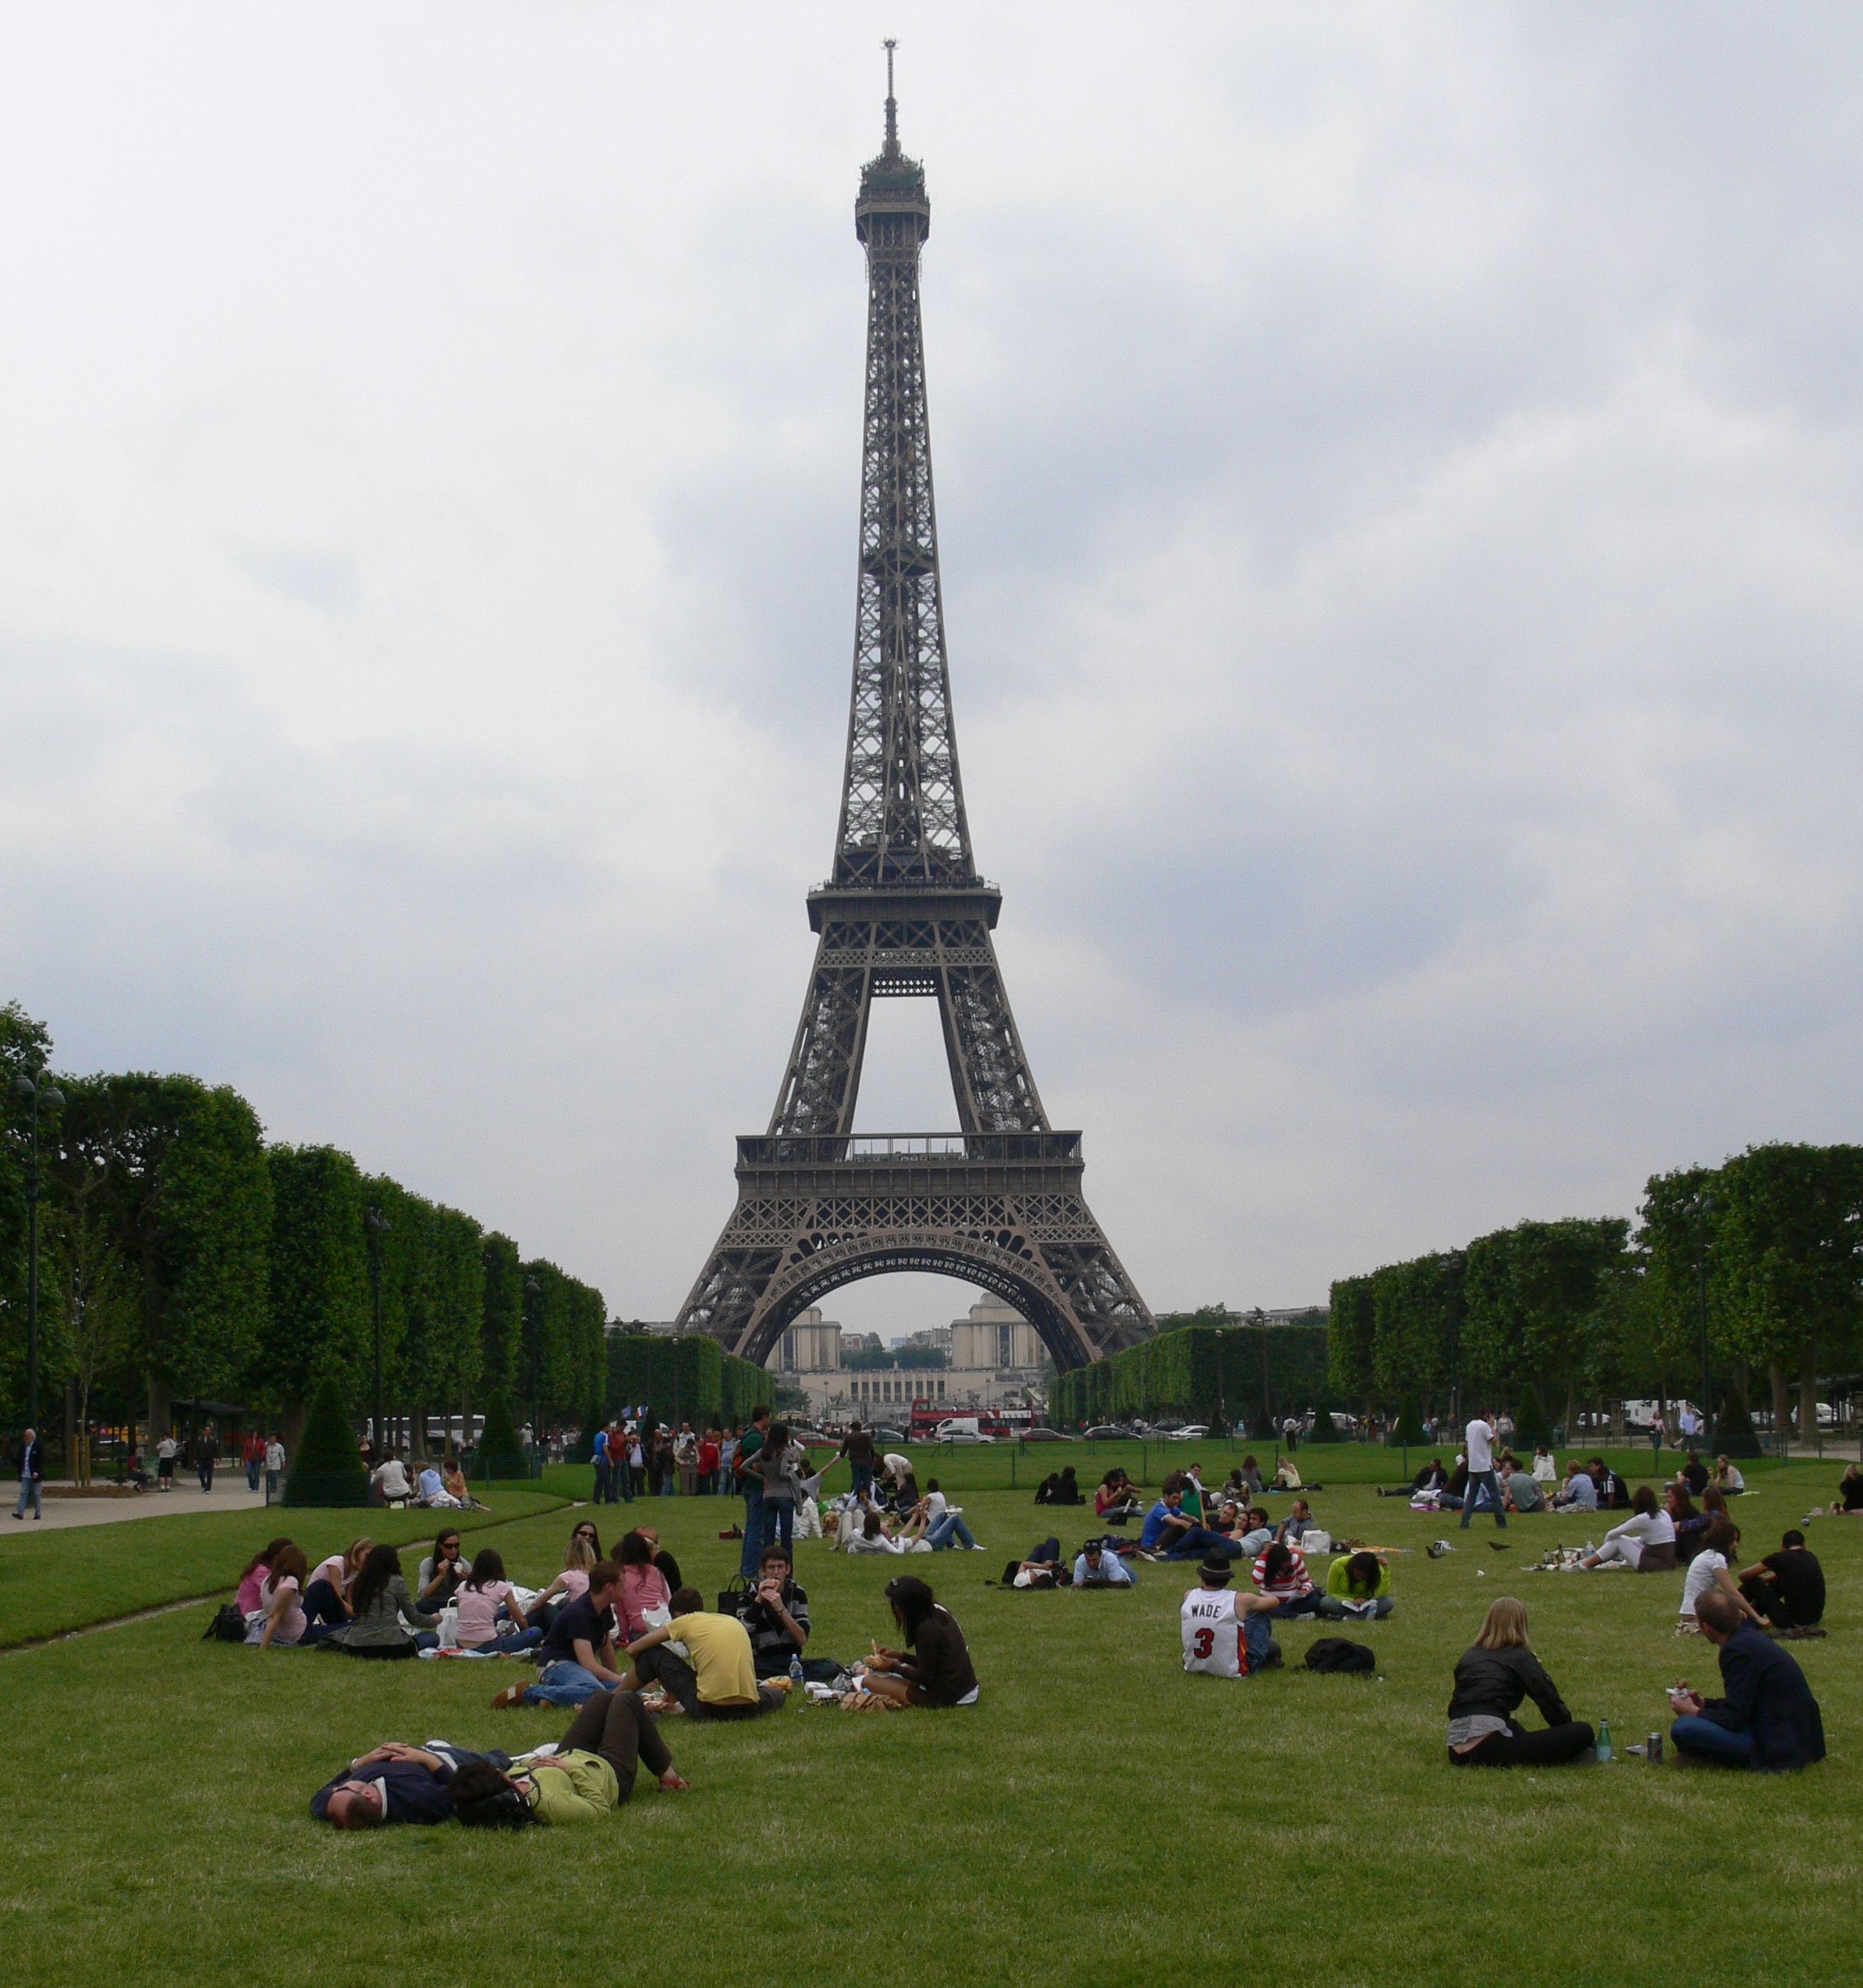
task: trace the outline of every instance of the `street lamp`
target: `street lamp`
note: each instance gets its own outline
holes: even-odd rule
[[[1716,1209],[1712,1197],[1705,1188],[1696,1190],[1691,1205],[1696,1228],[1698,1285],[1698,1305],[1701,1384],[1700,1414],[1705,1419],[1709,1414],[1709,1359],[1708,1315],[1709,1222]]]
[[[1257,1328],[1259,1334],[1262,1372],[1262,1405],[1264,1422],[1272,1431],[1273,1421],[1269,1389],[1269,1364],[1267,1322],[1265,1312],[1258,1305],[1249,1314],[1250,1320]]]
[[[364,1223],[369,1236],[374,1317],[374,1378],[371,1432],[371,1457],[377,1467],[383,1463],[383,1351],[382,1238],[392,1226],[378,1208],[371,1207],[365,1212]]]
[[[531,1449],[534,1457],[541,1436],[540,1379],[541,1332],[538,1316],[538,1302],[543,1296],[543,1287],[536,1278],[527,1276],[523,1287],[531,1342]]]
[[[29,1221],[29,1255],[27,1330],[27,1422],[36,1429],[39,1419],[37,1334],[39,1162],[39,1114],[41,1106],[51,1109],[62,1109],[66,1101],[63,1095],[47,1077],[42,1068],[34,1076],[20,1074],[12,1086],[16,1095],[31,1100],[27,1185]]]

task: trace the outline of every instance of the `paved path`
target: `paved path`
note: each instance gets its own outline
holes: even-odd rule
[[[0,1525],[8,1533],[23,1534],[193,1512],[247,1511],[264,1507],[264,1491],[249,1492],[242,1471],[229,1477],[218,1475],[213,1492],[204,1494],[192,1475],[171,1493],[147,1492],[138,1495],[86,1496],[44,1496],[42,1521],[35,1522],[30,1514],[16,1524],[12,1517],[19,1496],[16,1479],[0,1483],[0,1494],[7,1499]]]

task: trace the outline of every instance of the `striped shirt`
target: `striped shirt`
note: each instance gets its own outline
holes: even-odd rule
[[[1254,1561],[1251,1578],[1258,1592],[1279,1601],[1297,1599],[1313,1591],[1303,1553],[1296,1547],[1288,1548],[1288,1563],[1278,1578],[1271,1583],[1266,1578],[1266,1553]]]

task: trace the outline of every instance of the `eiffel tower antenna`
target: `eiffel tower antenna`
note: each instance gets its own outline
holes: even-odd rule
[[[761,1361],[795,1315],[843,1284],[887,1271],[941,1271],[983,1287],[1022,1311],[1064,1372],[1150,1336],[1155,1323],[1084,1200],[1080,1133],[1049,1127],[1010,1006],[993,944],[1002,893],[976,872],[953,726],[934,499],[918,273],[931,214],[922,166],[900,150],[889,39],[885,144],[862,172],[854,226],[867,255],[869,289],[854,656],[842,806],[830,877],[807,896],[818,950],[797,1033],[767,1132],[738,1139],[738,1203],[680,1313],[679,1329],[706,1332],[742,1356]],[[959,1129],[953,1132],[855,1136],[853,1118],[872,1001],[915,996],[939,1002]]]

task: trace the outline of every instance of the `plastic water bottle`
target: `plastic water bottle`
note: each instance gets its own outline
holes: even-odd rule
[[[1608,1720],[1601,1720],[1595,1748],[1595,1759],[1600,1763],[1609,1763],[1613,1759],[1614,1755]]]
[[[799,1693],[803,1690],[804,1680],[802,1663],[799,1655],[793,1654],[789,1664],[789,1675],[793,1692]]]

